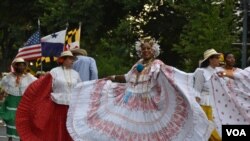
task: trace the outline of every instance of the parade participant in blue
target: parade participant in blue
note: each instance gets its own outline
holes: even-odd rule
[[[25,141],[72,141],[72,139],[67,131],[66,126],[66,121],[68,108],[68,104],[71,98],[73,89],[77,83],[81,82],[79,74],[74,70],[72,68],[74,57],[70,51],[64,51],[58,59],[59,66],[52,69],[49,73],[42,77],[28,87],[20,103],[17,111],[16,120],[17,129],[21,139]]]
[[[1,83],[3,91],[9,95],[6,97],[2,110],[0,117],[1,116],[5,122],[7,126],[7,136],[9,137],[9,141],[12,141],[12,138],[19,138],[16,128],[15,120],[16,116],[15,116],[18,105],[20,100],[21,100],[22,96],[26,89],[32,82],[36,80],[36,78],[32,75],[28,73],[24,73],[27,66],[26,62],[21,58],[17,58],[13,61],[12,65],[14,69],[15,70],[4,77],[3,78]]]
[[[87,140],[94,141],[151,141],[206,141],[210,135],[213,128],[210,124],[201,108],[192,95],[193,91],[192,82],[192,77],[185,73],[165,64],[156,58],[160,53],[160,49],[158,44],[155,40],[146,38],[136,42],[136,49],[138,54],[141,59],[135,64],[127,74],[123,75],[117,75],[111,76],[105,79],[101,79],[93,81],[88,81],[78,84],[73,93],[68,114],[67,125],[68,130],[73,139],[79,141],[83,141]],[[115,83],[117,82],[125,82],[123,83]]]
[[[72,54],[77,58],[74,59],[76,59],[73,65],[73,69],[77,71],[78,72],[80,76],[82,81],[86,81],[98,79],[98,72],[95,60],[94,59],[94,58],[87,56],[87,52],[86,50],[77,48],[78,49],[73,49],[71,50]]]

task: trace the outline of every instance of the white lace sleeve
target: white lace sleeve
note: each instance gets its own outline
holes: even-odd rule
[[[195,90],[195,95],[196,97],[200,97],[200,94],[204,85],[205,81],[205,76],[204,78],[203,70],[198,68],[194,73],[194,82],[193,86],[196,91]]]

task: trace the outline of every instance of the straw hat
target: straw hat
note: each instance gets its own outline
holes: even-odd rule
[[[213,49],[209,49],[205,51],[204,54],[204,59],[200,62],[201,64],[205,62],[208,58],[214,55],[221,55],[221,53],[219,53],[215,50]]]
[[[17,63],[25,63],[26,64],[25,60],[22,58],[15,58],[12,63],[12,65],[15,65]]]
[[[2,76],[5,76],[9,74],[8,72],[4,72],[3,71]]]
[[[70,52],[72,51],[67,50],[69,51],[63,51],[60,56],[57,60],[57,62],[59,65],[63,64],[64,60],[65,60],[64,57],[74,57],[72,53]]]
[[[73,55],[71,51],[63,51],[60,56],[60,58],[63,57],[70,56],[68,57],[73,57]]]
[[[87,51],[83,49],[77,48],[75,49],[71,49],[71,52],[74,54],[79,54],[85,56],[87,56]]]
[[[37,70],[36,75],[45,74],[45,72],[43,71],[38,71]]]

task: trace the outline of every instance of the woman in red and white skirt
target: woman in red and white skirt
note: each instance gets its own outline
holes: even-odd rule
[[[17,129],[21,139],[25,141],[73,141],[69,134],[66,128],[66,122],[67,116],[68,106],[71,96],[71,92],[74,87],[77,83],[81,81],[79,74],[71,68],[73,64],[74,58],[70,51],[64,51],[61,55],[58,60],[59,66],[53,69],[47,74],[28,87],[25,93],[23,98],[20,103],[19,108],[17,111],[16,120]]]

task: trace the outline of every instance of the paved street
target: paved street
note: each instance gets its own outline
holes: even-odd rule
[[[8,141],[8,138],[6,136],[6,127],[2,126],[0,126],[0,141]],[[12,141],[20,141],[16,139],[15,139]]]

